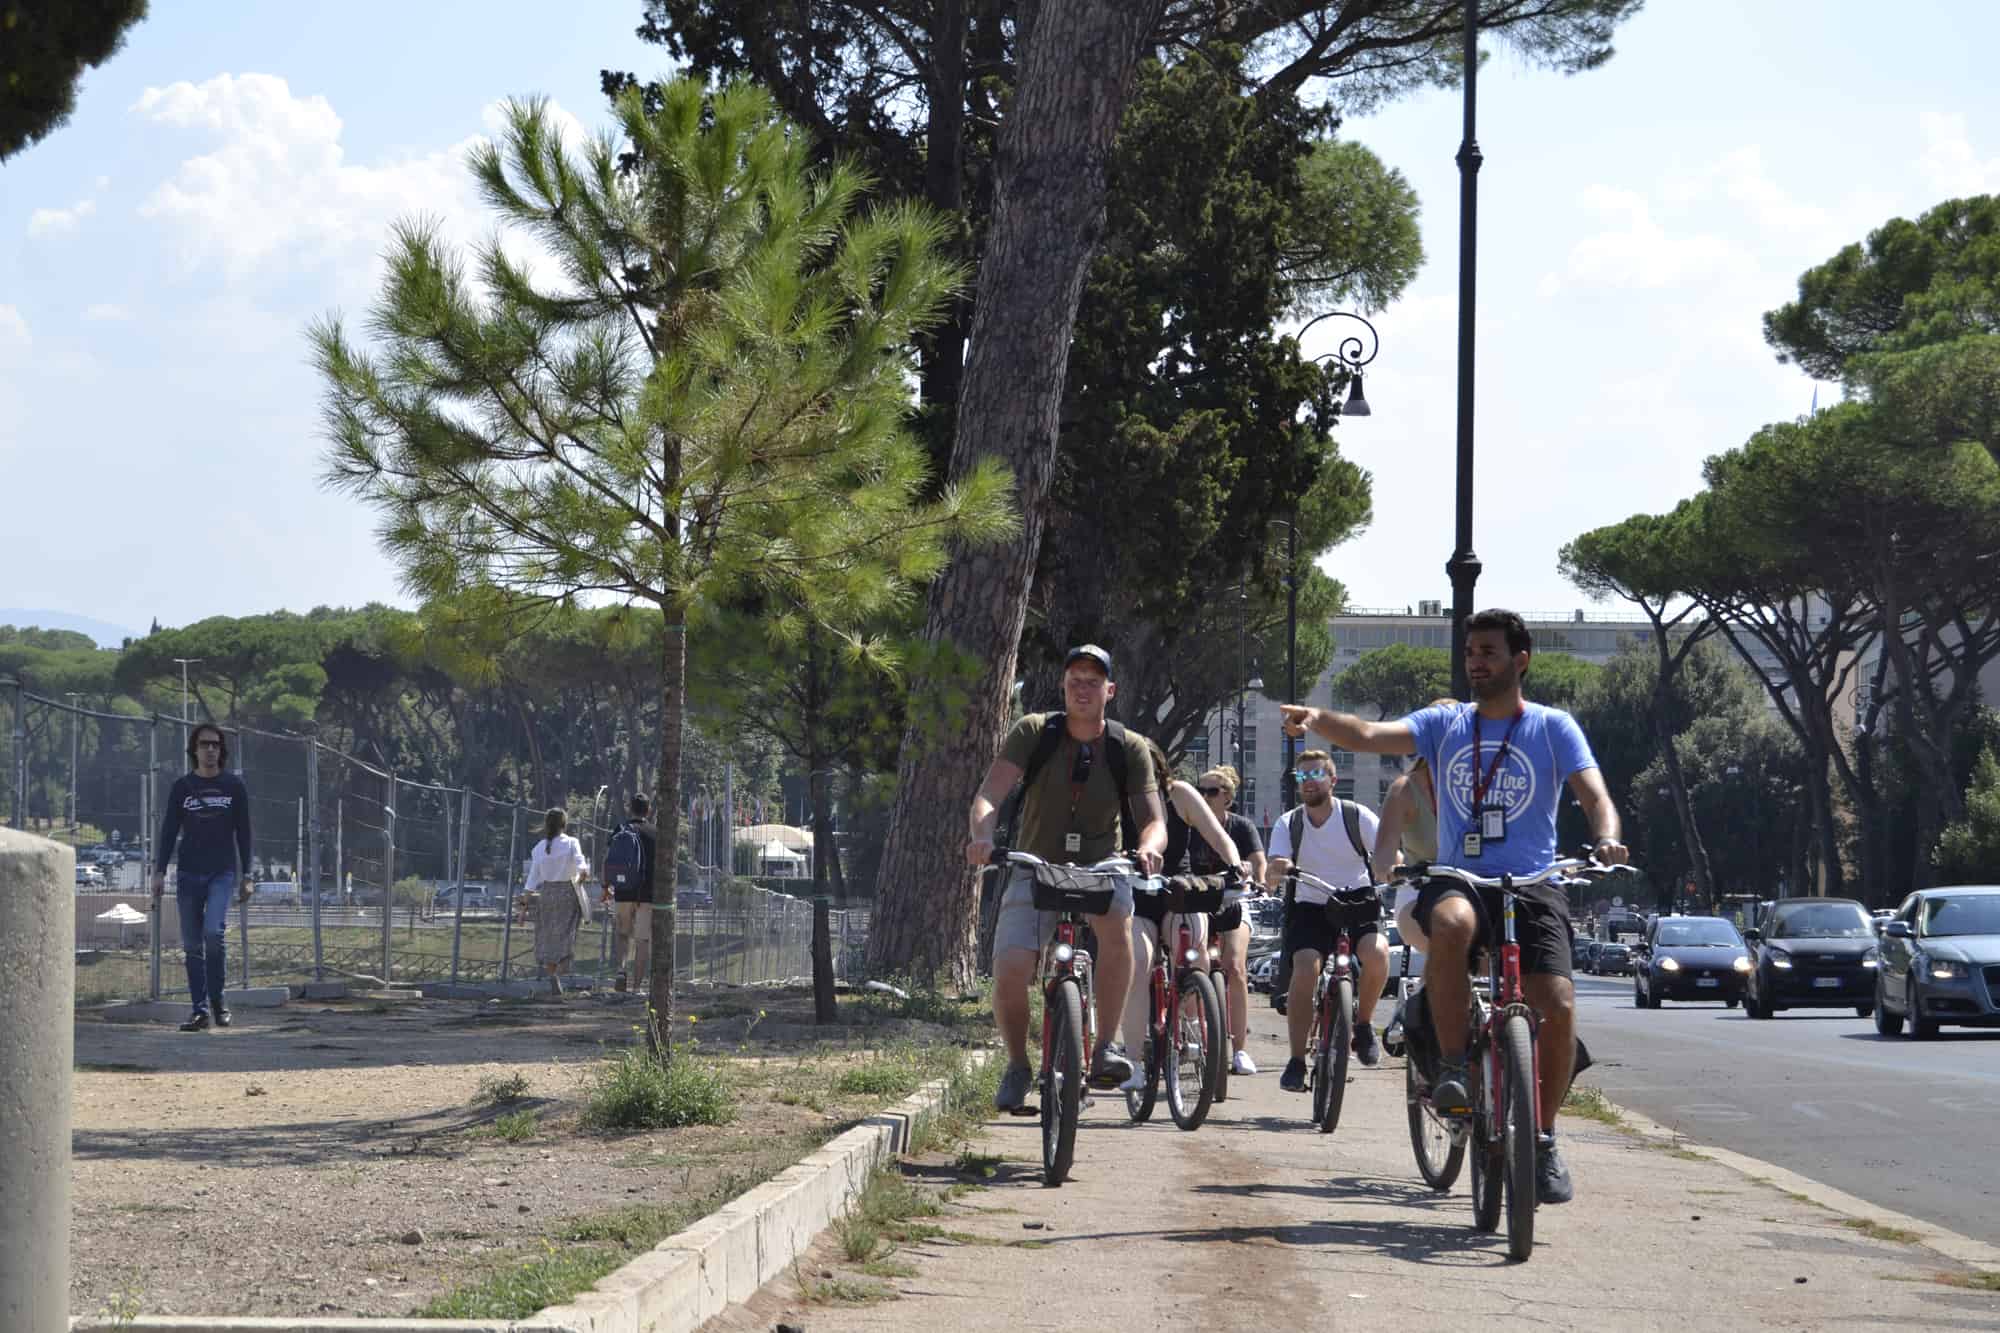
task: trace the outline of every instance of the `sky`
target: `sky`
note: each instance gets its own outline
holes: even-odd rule
[[[323,488],[319,385],[307,360],[306,325],[329,312],[357,319],[373,298],[392,221],[428,215],[466,242],[490,231],[462,163],[508,96],[548,95],[576,126],[602,126],[601,67],[664,73],[664,53],[633,38],[639,5],[579,5],[552,25],[547,4],[413,5],[357,0],[344,6],[157,6],[111,63],[86,78],[70,125],[0,168],[0,462],[8,535],[0,604],[57,610],[130,630],[274,610],[408,600],[360,502]],[[1587,605],[1556,569],[1557,550],[1576,534],[1695,494],[1703,460],[1839,394],[1774,360],[1758,316],[1793,295],[1798,274],[1883,223],[1953,197],[2000,190],[2000,84],[1981,65],[2000,44],[2000,6],[1967,1],[1656,0],[1618,34],[1618,54],[1604,68],[1567,79],[1497,53],[1480,77],[1475,549],[1485,564],[1476,600],[1538,613]],[[1363,608],[1450,599],[1456,413],[1459,95],[1442,90],[1402,100],[1341,128],[1406,174],[1420,196],[1427,265],[1400,301],[1375,317],[1382,347],[1366,378],[1374,416],[1342,425],[1341,448],[1373,475],[1374,523],[1320,562]],[[1308,351],[1332,350],[1338,320],[1311,332]]]

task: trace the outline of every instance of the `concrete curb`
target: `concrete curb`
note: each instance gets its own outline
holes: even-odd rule
[[[70,1333],[407,1333],[579,1333],[573,1327],[537,1318],[517,1321],[487,1320],[261,1317],[142,1316],[125,1322],[112,1318],[84,1317],[70,1319]]]
[[[1921,1237],[1919,1244],[1955,1261],[1986,1272],[2000,1272],[2000,1248],[1984,1242],[1873,1203],[1777,1165],[1700,1142],[1607,1100],[1605,1104],[1640,1136],[1685,1146],[1757,1182],[1799,1195],[1831,1211],[1858,1220],[1867,1220],[1914,1232]]]
[[[823,1230],[840,1217],[881,1163],[907,1150],[918,1130],[944,1108],[951,1080],[939,1079],[926,1084],[908,1099],[869,1118],[801,1161],[626,1265],[569,1304],[544,1309],[537,1317],[583,1333],[689,1333],[730,1305],[745,1301],[767,1282],[787,1270]],[[991,1052],[971,1052],[968,1068],[984,1065]]]

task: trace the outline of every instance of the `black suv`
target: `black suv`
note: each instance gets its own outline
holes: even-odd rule
[[[1811,897],[1777,899],[1756,928],[1743,933],[1755,952],[1743,1006],[1750,1017],[1764,1019],[1788,1007],[1852,1007],[1860,1017],[1873,1013],[1877,985],[1878,947],[1874,922],[1862,904],[1852,899]]]
[[[1752,964],[1743,940],[1732,923],[1723,918],[1707,916],[1663,916],[1652,919],[1645,942],[1639,946],[1634,971],[1634,1004],[1641,1008],[1658,1008],[1663,1000],[1695,1000],[1720,1001],[1733,1008],[1742,996]]]

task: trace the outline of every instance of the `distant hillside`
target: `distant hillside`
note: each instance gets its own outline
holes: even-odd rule
[[[0,625],[10,625],[21,628],[63,629],[90,635],[102,648],[118,648],[126,638],[142,637],[138,631],[87,617],[46,609],[0,608]]]

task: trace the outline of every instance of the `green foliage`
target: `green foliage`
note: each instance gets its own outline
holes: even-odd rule
[[[517,1072],[503,1076],[482,1076],[477,1085],[473,1099],[474,1105],[505,1105],[519,1100],[527,1094],[529,1084],[525,1076]]]
[[[1434,699],[1451,696],[1452,673],[1449,653],[1446,649],[1406,644],[1392,644],[1363,654],[1333,682],[1334,697],[1349,707],[1371,709],[1378,718],[1400,717],[1427,706]]]
[[[1544,651],[1538,648],[1531,656],[1529,673],[1524,688],[1529,697],[1548,706],[1574,712],[1589,694],[1602,670],[1599,666],[1567,653],[1556,651]]]
[[[38,142],[65,123],[74,110],[76,87],[87,69],[103,65],[120,49],[130,28],[147,16],[148,0],[65,0],[61,3],[29,4],[9,0],[0,6],[0,163]]]
[[[626,1132],[704,1124],[724,1124],[734,1118],[734,1109],[726,1078],[720,1069],[701,1058],[691,1049],[653,1051],[635,1046],[599,1068],[581,1119],[586,1128],[609,1132]]]
[[[1940,836],[1933,860],[1941,883],[1991,883],[2000,878],[2000,757],[1990,748],[1981,753],[1965,798],[1966,817],[1948,826]]]
[[[534,1137],[539,1130],[539,1113],[531,1109],[523,1109],[501,1115],[494,1121],[494,1133],[502,1140],[515,1143],[524,1142]]]

